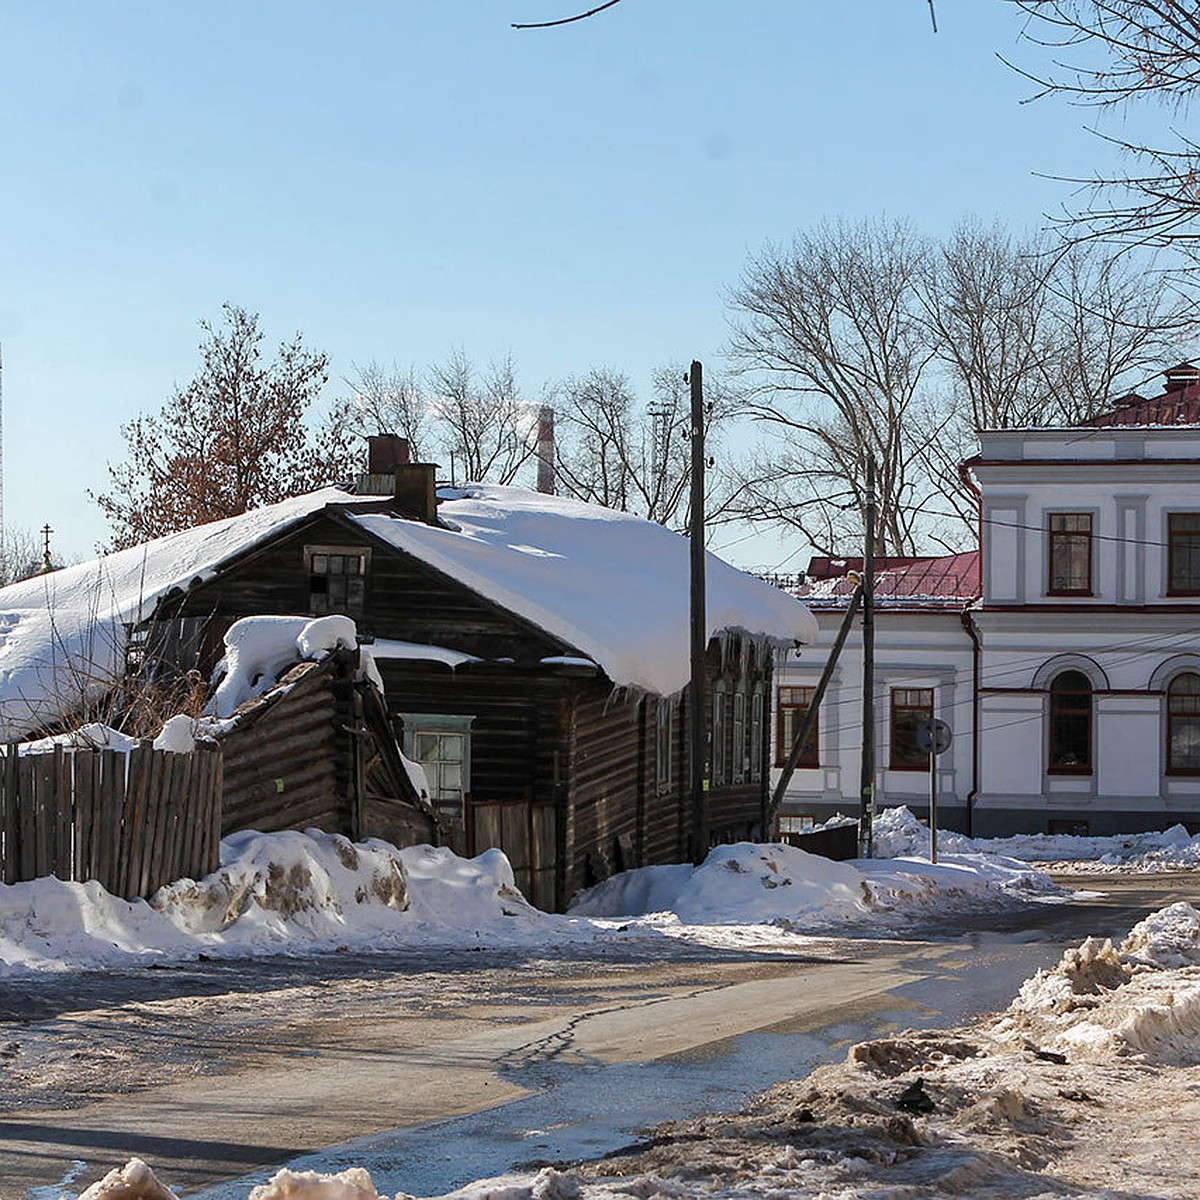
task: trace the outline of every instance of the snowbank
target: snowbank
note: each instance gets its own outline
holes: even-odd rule
[[[570,908],[572,915],[611,918],[650,918],[663,915],[688,926],[771,924],[788,929],[823,930],[840,923],[870,919],[879,922],[904,920],[953,908],[1010,907],[1017,901],[1066,900],[1070,895],[1043,874],[1016,860],[997,860],[982,854],[947,856],[936,865],[913,857],[838,863],[787,845],[742,843],[714,848],[700,866],[647,867],[625,872],[577,895]]]
[[[1136,924],[1118,948],[1108,939],[1088,938],[1082,945],[1066,952],[1058,965],[1029,979],[995,1028],[996,1036],[1025,1044],[1031,1042],[1072,1059],[1132,1058],[1151,1063],[1200,1064],[1200,913],[1188,903],[1176,903]]]
[[[1085,863],[1087,872],[1138,872],[1147,873],[1187,870],[1200,865],[1200,834],[1192,838],[1182,824],[1161,831],[1093,837],[1055,834],[1029,834],[993,839],[973,839],[942,829],[938,835],[939,854],[965,855],[984,854],[998,861],[1006,859],[1028,863],[1051,864],[1063,867]],[[876,855],[882,858],[929,855],[929,830],[903,806],[883,808],[876,817],[873,831]]]
[[[221,842],[221,869],[201,881],[182,880],[159,890],[149,901],[126,901],[110,895],[97,882],[72,883],[50,878],[0,887],[0,975],[121,965],[145,958],[179,961],[203,953],[211,957],[322,952],[342,947],[381,949],[414,944],[509,944],[590,934],[572,922],[533,909],[513,886],[512,870],[502,852],[490,849],[474,859],[461,859],[449,850],[423,846],[400,850],[376,839],[354,844],[344,837],[313,830],[270,834],[239,833]]]

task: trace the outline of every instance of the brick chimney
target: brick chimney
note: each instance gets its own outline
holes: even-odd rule
[[[403,516],[430,524],[438,524],[437,514],[436,483],[437,464],[411,462],[408,439],[392,434],[368,436],[368,471],[358,478],[357,492],[364,495],[388,495],[393,498],[394,506]]]
[[[373,475],[378,474],[391,474],[397,467],[409,463],[410,447],[407,439],[394,434],[382,434],[368,436],[368,473]]]
[[[425,463],[404,463],[396,466],[394,473],[394,504],[401,514],[433,525],[439,524],[437,516],[436,480],[437,464]]]

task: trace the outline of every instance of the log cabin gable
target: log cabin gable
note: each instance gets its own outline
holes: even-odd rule
[[[581,651],[433,566],[377,537],[329,507],[274,535],[221,565],[209,578],[195,580],[190,588],[173,592],[161,600],[150,620],[133,634],[138,657],[153,656],[183,670],[198,669],[207,675],[220,657],[224,633],[235,620],[249,615],[344,612],[355,620],[363,640],[388,639],[441,646],[490,661],[506,659],[526,668],[552,657],[581,657]]]

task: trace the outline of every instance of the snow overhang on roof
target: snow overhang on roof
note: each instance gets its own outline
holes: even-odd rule
[[[150,616],[163,596],[209,578],[239,555],[324,508],[334,507],[378,538],[418,558],[543,629],[598,664],[614,684],[670,695],[689,682],[688,540],[644,519],[595,506],[509,487],[474,485],[445,493],[438,512],[447,529],[376,512],[382,499],[357,497],[332,487],[185,531],[0,589],[0,736],[19,736],[78,707],[83,695],[105,690],[124,668],[125,627]],[[707,555],[707,633],[741,630],[783,646],[814,641],[817,630],[811,612],[793,597]]]
[[[683,537],[641,518],[573,500],[495,485],[470,485],[461,489],[442,489],[438,515],[445,529],[378,513],[348,513],[349,519],[381,540],[414,556],[555,636],[597,663],[615,684],[667,695],[682,689],[689,680],[689,542]],[[798,600],[708,554],[706,558],[707,635],[738,630],[786,646],[814,641],[817,630],[813,615]]]

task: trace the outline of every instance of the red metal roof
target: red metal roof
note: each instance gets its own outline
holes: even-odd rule
[[[970,601],[980,594],[980,561],[978,549],[944,556],[878,557],[875,561],[875,596],[877,601],[902,605],[945,607]],[[836,558],[821,556],[811,558],[807,572],[809,583],[798,593],[808,602],[847,597],[853,592],[855,584],[847,578],[848,571],[861,572],[863,561],[861,557]]]
[[[1080,423],[1084,427],[1200,425],[1200,382],[1196,379],[1200,372],[1192,363],[1184,363],[1165,372],[1167,382],[1165,391],[1157,396],[1146,398],[1134,392],[1114,401],[1112,408]]]

